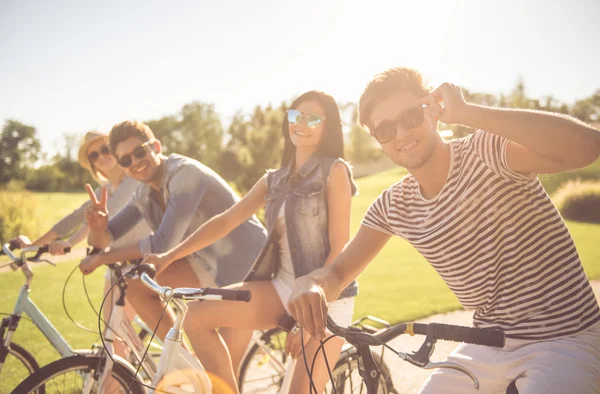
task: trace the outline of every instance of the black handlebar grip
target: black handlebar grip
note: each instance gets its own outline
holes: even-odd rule
[[[213,294],[222,296],[223,301],[224,300],[238,301],[249,302],[252,297],[251,291],[247,290],[222,289],[216,288],[206,288],[204,294],[207,295]]]
[[[153,279],[154,278],[156,274],[156,270],[154,264],[143,263],[138,265],[136,269],[140,274],[142,273],[146,273],[149,277]]]
[[[46,245],[39,248],[36,254],[33,258],[29,258],[28,260],[33,261],[35,261],[40,258],[42,254],[49,252],[49,245]],[[63,249],[64,253],[68,253],[71,251],[71,247],[67,247]]]
[[[49,245],[44,245],[38,249],[38,256],[44,253],[48,253],[49,251]],[[71,247],[67,247],[63,249],[64,253],[70,253],[71,251]]]
[[[428,325],[415,324],[415,333],[426,335],[427,333],[427,326],[433,330],[435,338],[445,340],[502,348],[505,344],[505,335],[502,330],[490,328],[475,328],[435,323],[431,323]]]

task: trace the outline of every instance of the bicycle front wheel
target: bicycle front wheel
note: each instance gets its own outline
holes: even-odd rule
[[[83,392],[84,387],[89,387],[91,393],[98,393],[99,368],[104,364],[104,358],[97,356],[76,355],[57,360],[43,367],[22,382],[14,389],[13,394],[24,394],[38,391],[44,387],[47,394],[62,393],[77,394]],[[134,376],[130,370],[118,361],[114,363],[112,373],[113,381],[109,382],[110,386],[107,390],[112,393],[120,393],[145,394],[146,390]]]
[[[283,331],[279,329],[271,329],[262,334],[261,341],[254,344],[245,356],[240,369],[238,384],[240,393],[245,394],[265,394],[278,392],[285,374],[285,368],[287,361],[287,356],[284,351],[285,349],[285,335]]]
[[[366,393],[366,387],[359,373],[358,364],[358,358],[355,347],[343,352],[332,373],[333,380],[327,383],[325,393],[352,394],[359,393],[363,394]],[[377,394],[395,394],[396,392],[393,386],[390,371],[385,362],[381,357],[373,352],[371,352],[381,372]],[[332,390],[335,385],[336,391]]]
[[[39,365],[33,356],[29,352],[19,345],[15,343],[11,343],[6,350],[7,352],[0,374],[0,393],[9,393],[22,381],[39,369]],[[44,390],[43,387],[35,393],[39,394],[44,394]]]

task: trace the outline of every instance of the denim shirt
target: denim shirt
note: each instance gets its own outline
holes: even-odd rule
[[[332,165],[338,161],[343,162],[346,166],[351,182],[352,195],[356,194],[356,189],[348,163],[340,159],[329,158],[313,155],[295,174],[291,174],[291,165],[269,172],[267,176],[268,192],[266,198],[265,219],[269,236],[267,242],[246,278],[245,281],[272,279],[281,265],[279,249],[278,236],[274,229],[278,214],[284,202],[285,221],[293,268],[296,278],[306,275],[319,268],[323,267],[330,252],[328,225],[327,194],[327,183]],[[354,280],[341,294],[340,298],[351,297],[358,294],[358,285]]]
[[[181,155],[173,154],[164,158],[164,174],[161,186],[161,191],[166,207],[165,211],[151,195],[152,190],[148,184],[141,183],[129,204],[117,215],[109,221],[108,229],[114,239],[118,239],[139,221],[145,220],[155,233],[137,242],[141,253],[162,253],[168,251],[188,237],[207,220],[223,212],[239,201],[239,197],[225,181],[211,169],[197,161]],[[186,257],[190,264],[198,264],[215,275],[215,279],[219,287],[241,281],[248,271],[266,242],[266,231],[254,215],[226,236],[213,244]]]

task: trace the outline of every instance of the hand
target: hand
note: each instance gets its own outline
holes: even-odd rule
[[[288,303],[288,308],[291,314],[301,326],[305,328],[310,334],[310,335],[318,340],[322,340],[325,338],[326,318],[328,309],[325,294],[323,289],[314,279],[309,275],[297,278]]]
[[[171,262],[169,258],[167,252],[162,254],[145,254],[142,263],[155,265],[154,266],[156,270],[156,275],[157,275],[166,269]]]
[[[52,255],[64,255],[65,253],[65,249],[71,247],[71,245],[67,242],[60,240],[59,240],[51,242],[48,246],[49,246],[49,253]]]
[[[102,188],[100,200],[98,200],[90,184],[86,184],[86,189],[90,198],[91,205],[85,209],[85,217],[90,231],[105,231],[108,226],[108,221],[107,198],[108,192],[106,188]]]
[[[297,359],[301,354],[303,345],[306,346],[311,337],[306,331],[303,335],[304,337],[304,344],[301,343],[302,336],[299,331],[295,333],[288,332],[286,340],[286,344],[285,353],[290,354],[293,359]]]
[[[428,107],[425,111],[444,123],[451,124],[461,123],[462,116],[468,107],[468,105],[465,101],[461,91],[458,86],[448,83],[444,83],[434,90],[427,96],[420,100],[419,99],[419,104],[426,104]]]
[[[14,238],[15,239],[10,240],[10,243],[17,243],[19,247],[19,249],[25,248],[26,247],[32,245],[32,241],[26,236],[24,235],[20,235]]]
[[[92,273],[95,269],[104,264],[101,253],[96,255],[90,255],[86,257],[80,262],[79,267],[81,271],[84,275],[88,275]]]

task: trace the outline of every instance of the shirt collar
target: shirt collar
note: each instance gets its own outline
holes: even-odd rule
[[[297,171],[298,172],[294,175],[298,175],[304,178],[312,172],[318,165],[321,161],[322,157],[317,154],[313,154]],[[287,176],[291,174],[292,168],[294,165],[295,159],[294,157],[284,169],[284,174]]]

